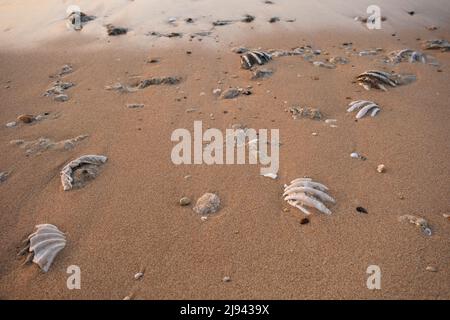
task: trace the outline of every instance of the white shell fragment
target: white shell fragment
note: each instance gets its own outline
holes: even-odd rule
[[[356,119],[359,119],[365,116],[370,110],[370,114],[373,118],[380,110],[380,107],[375,103],[371,101],[363,100],[359,100],[355,101],[352,101],[348,106],[347,112],[352,112],[356,110],[359,110],[357,114],[356,115]]]
[[[417,216],[411,215],[403,215],[399,217],[399,221],[402,222],[406,221],[419,227],[420,227],[422,231],[425,235],[430,236],[432,235],[432,232],[427,220],[423,218]]]
[[[96,172],[95,168],[103,164],[107,161],[107,157],[100,155],[86,155],[78,158],[74,160],[69,163],[62,169],[61,174],[61,180],[63,187],[64,191],[71,190],[74,186],[74,174],[75,170],[85,168],[85,172],[81,172],[84,174],[87,174],[91,176],[95,176],[97,172]]]
[[[23,255],[28,251],[30,252],[25,262],[26,263],[31,261],[39,265],[39,266],[43,272],[47,272],[56,256],[66,245],[66,238],[63,232],[62,232],[55,226],[51,224],[40,224],[35,226],[36,231],[29,236],[25,242],[25,246],[19,253],[19,255]]]
[[[307,215],[311,214],[304,206],[315,208],[319,211],[326,214],[331,214],[331,211],[325,206],[323,202],[328,202],[335,203],[334,199],[325,192],[329,189],[322,184],[313,181],[309,178],[299,178],[294,180],[288,185],[284,185],[284,191],[283,196],[285,201],[290,205],[297,208]]]

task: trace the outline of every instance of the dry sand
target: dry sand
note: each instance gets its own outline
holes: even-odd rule
[[[430,51],[441,66],[403,63],[391,67],[377,61],[382,54],[406,47],[420,49],[421,40],[436,38],[450,39],[449,6],[443,1],[398,1],[381,12],[388,18],[381,30],[369,31],[352,17],[365,14],[366,2],[340,7],[336,2],[308,7],[308,13],[301,11],[306,2],[288,9],[287,3],[278,0],[261,10],[261,1],[244,8],[226,6],[230,11],[215,11],[194,1],[188,3],[202,8],[191,14],[209,21],[238,17],[246,13],[258,16],[254,23],[218,27],[204,40],[150,38],[136,33],[108,39],[100,22],[92,21],[79,33],[67,30],[60,8],[68,4],[64,1],[50,1],[39,11],[56,21],[30,38],[37,20],[21,23],[23,10],[32,10],[21,1],[0,1],[0,155],[0,171],[11,171],[7,180],[0,184],[0,299],[120,299],[132,293],[135,299],[450,299],[450,222],[442,216],[449,211],[450,152],[447,144],[450,137],[449,52]],[[280,128],[281,144],[278,180],[261,177],[257,165],[173,165],[170,158],[172,131],[178,128],[193,130],[193,120],[203,120],[203,125],[224,130],[239,122],[253,128]],[[314,67],[299,56],[273,59],[266,67],[276,70],[269,79],[250,81],[250,72],[240,68],[238,55],[229,50],[235,46],[287,49],[309,44],[323,51],[319,59],[346,54],[339,44],[351,41],[357,51],[380,46],[384,50],[379,56],[348,56],[350,63],[332,70]],[[68,243],[55,260],[48,274],[41,273],[36,265],[21,266],[22,260],[15,256],[21,241],[38,223],[52,223],[67,233]],[[304,215],[281,200],[283,184],[300,176],[309,176],[327,185],[337,202],[330,217],[315,212],[307,225],[299,224]],[[82,189],[62,192],[59,170],[69,161],[82,154],[106,154],[109,159],[99,177]],[[130,24],[135,29],[166,32],[165,23],[155,24],[160,31],[139,23],[141,10],[127,8],[142,2],[137,1],[97,1],[85,11],[90,14],[116,16],[118,25]],[[416,74],[417,82],[385,91],[366,90],[352,82],[358,74],[370,68]],[[44,136],[59,141],[83,134],[90,135],[70,151],[52,150],[26,156],[24,150],[9,143],[15,139],[34,140]],[[128,95],[106,90],[105,86],[120,81],[129,82],[150,76],[183,76],[180,85],[150,87]],[[206,192],[216,192],[222,200],[222,210],[204,222],[190,207],[182,207],[177,203],[183,195],[195,200]],[[55,79],[48,78],[69,62],[75,70],[63,79],[77,84],[66,92],[71,99],[63,104],[41,95]],[[383,107],[377,117],[355,121],[354,114],[345,113],[349,98],[374,100]],[[338,119],[336,129],[320,121],[294,120],[285,110],[295,104],[319,108],[327,118]],[[253,95],[220,101],[212,95],[212,89],[252,85]],[[407,213],[427,218],[434,233],[428,238],[412,225],[400,223],[397,218]],[[22,114],[39,114],[50,111],[50,118],[37,123],[8,128],[4,125]],[[382,269],[382,290],[368,290],[366,268],[374,263]],[[81,290],[67,290],[67,266],[79,265],[82,273]],[[302,18],[321,15],[336,17],[332,25],[306,26]],[[181,9],[169,12],[160,9],[161,22],[171,16],[188,17]],[[352,160],[349,155],[354,150],[366,155],[367,161]],[[126,103],[145,103],[143,109],[127,109]],[[265,21],[273,15],[283,19],[275,25]],[[143,267],[146,273],[140,281],[132,277]],[[381,175],[375,169],[383,162],[388,170]],[[367,208],[368,215],[356,213],[356,206]],[[160,58],[160,63],[146,64],[148,58]],[[426,271],[427,265],[437,267],[437,272]],[[284,22],[283,18],[297,18],[295,23]],[[426,30],[428,25],[437,25],[439,30]],[[407,15],[406,10],[417,10],[414,16]],[[222,282],[229,275],[231,282]]]

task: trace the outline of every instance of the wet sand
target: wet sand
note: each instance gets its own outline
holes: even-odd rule
[[[440,66],[403,63],[390,67],[377,61],[384,53],[408,47],[420,49],[421,40],[436,38],[450,39],[448,24],[435,31],[405,25],[397,32],[392,25],[371,35],[363,28],[342,32],[329,29],[315,32],[293,31],[281,24],[269,32],[252,29],[252,24],[239,24],[242,34],[234,40],[223,30],[218,38],[206,38],[202,41],[182,39],[156,39],[143,46],[130,46],[127,37],[104,39],[73,34],[63,39],[49,40],[44,47],[3,49],[0,53],[0,154],[0,171],[11,171],[8,179],[0,185],[1,212],[0,221],[0,299],[121,299],[130,294],[139,299],[450,299],[449,237],[450,222],[442,216],[450,210],[448,204],[450,114],[448,85],[450,53],[434,51],[426,52],[439,60]],[[203,120],[203,126],[224,130],[238,122],[253,128],[280,128],[280,169],[276,180],[259,176],[260,165],[173,165],[170,158],[172,131],[178,128],[193,130],[193,120]],[[300,57],[279,57],[266,65],[275,72],[269,79],[250,81],[251,73],[240,68],[239,55],[230,51],[236,46],[286,49],[306,45],[322,50],[321,58],[346,55],[340,44],[351,41],[356,51],[378,47],[384,48],[381,55],[363,57],[349,55],[350,63],[331,70],[315,67]],[[16,254],[21,241],[38,223],[52,223],[67,233],[68,245],[59,253],[47,275],[41,273],[36,265],[23,266]],[[282,196],[283,184],[302,176],[310,176],[328,186],[337,203],[331,207],[332,216],[314,213],[309,224],[301,225],[302,213],[284,202]],[[78,156],[91,153],[107,155],[109,159],[100,175],[83,189],[62,192],[59,172],[66,163]],[[367,91],[353,82],[358,74],[370,68],[416,74],[417,82],[385,91]],[[44,136],[59,142],[82,134],[90,135],[70,151],[51,150],[27,156],[22,149],[9,143],[15,139],[34,140]],[[182,76],[182,83],[172,86],[153,86],[134,93],[123,94],[105,90],[106,85],[154,76]],[[222,200],[221,211],[204,222],[190,207],[181,207],[178,202],[183,195],[195,200],[206,192],[216,192]],[[75,70],[63,78],[77,85],[67,90],[70,100],[61,104],[41,95],[54,80],[49,77],[69,62]],[[353,113],[346,113],[348,102],[360,99],[374,100],[383,107],[376,118],[364,118],[356,122]],[[338,119],[334,129],[322,121],[294,120],[286,110],[293,105],[319,108],[326,118]],[[217,99],[212,93],[212,89],[251,85],[253,94],[230,100]],[[3,126],[21,114],[39,114],[45,112],[58,117],[10,129]],[[428,238],[415,226],[398,222],[398,217],[407,213],[428,219],[434,234]],[[382,290],[368,290],[366,268],[372,264],[381,266]],[[66,267],[79,265],[82,273],[81,290],[68,290]],[[358,161],[349,157],[354,150],[368,157],[366,161]],[[144,103],[143,109],[128,109],[126,103]],[[143,268],[146,275],[137,282],[132,276]],[[358,205],[366,208],[369,214],[360,214],[355,209]],[[382,175],[375,170],[380,163],[387,165]],[[145,63],[150,58],[160,58],[158,63]],[[426,271],[427,266],[436,266],[437,272]],[[223,283],[224,276],[230,276],[231,282]]]

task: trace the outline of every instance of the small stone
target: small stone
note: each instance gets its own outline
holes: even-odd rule
[[[18,124],[14,121],[12,122],[10,122],[6,124],[6,127],[11,128],[16,126]]]
[[[202,216],[201,219],[203,221],[205,221],[209,218],[206,216]]]
[[[301,225],[304,225],[309,223],[311,221],[307,218],[302,218],[300,222]]]
[[[377,172],[381,173],[385,172],[385,166],[384,164],[380,164],[379,166],[378,164],[377,171]]]
[[[183,177],[185,178],[183,179],[187,180],[191,178],[193,176],[189,175],[187,175]]]
[[[289,208],[283,208],[283,212],[289,212],[290,211]]]
[[[179,202],[181,206],[186,206],[190,204],[191,202],[190,198],[186,197],[182,197]]]
[[[318,136],[318,133],[314,132],[311,134],[314,136]]]
[[[217,88],[212,91],[213,95],[218,96],[221,94],[222,90],[219,88]]]
[[[432,266],[427,266],[426,269],[426,271],[433,272],[437,272],[437,268],[436,268]]]
[[[220,199],[216,194],[212,193],[206,193],[198,199],[196,204],[193,209],[196,213],[203,215],[210,214],[214,213],[218,211],[220,207]]]
[[[356,211],[360,213],[368,214],[368,211],[364,208],[359,206],[359,207],[356,208]]]
[[[232,279],[228,276],[224,276],[226,277],[223,277],[222,281],[225,282],[230,282],[231,280]]]

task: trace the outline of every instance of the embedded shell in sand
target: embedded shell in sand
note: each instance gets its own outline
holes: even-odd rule
[[[271,56],[269,53],[262,51],[248,51],[241,55],[241,64],[242,68],[247,69],[251,69],[254,65],[259,64],[257,65],[262,65],[266,63],[270,60],[271,60]]]
[[[395,87],[399,85],[407,84],[412,82],[417,78],[413,75],[403,75],[392,73],[376,70],[369,70],[357,76],[357,82],[367,90],[369,90],[372,88],[380,89],[387,92],[386,84],[388,86]]]
[[[283,196],[285,201],[290,205],[297,208],[307,215],[311,214],[304,206],[315,208],[319,211],[326,214],[331,214],[331,212],[322,202],[328,202],[335,203],[334,199],[325,192],[329,189],[322,184],[313,181],[309,178],[299,178],[294,180],[288,185],[284,185],[284,191]]]
[[[39,265],[39,266],[43,272],[47,272],[56,256],[66,245],[66,238],[63,232],[62,232],[55,226],[51,224],[41,224],[36,226],[36,231],[30,235],[28,237],[25,242],[25,246],[19,253],[19,255],[23,255],[28,251],[30,252],[26,259],[25,263],[31,261]]]
[[[89,180],[93,178],[97,175],[98,171],[98,167],[103,164],[107,161],[107,157],[100,155],[86,155],[78,158],[74,160],[69,163],[62,169],[61,174],[61,180],[63,187],[64,191],[69,190],[78,185],[82,185],[85,180]]]

